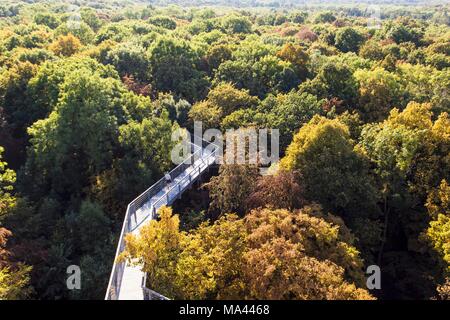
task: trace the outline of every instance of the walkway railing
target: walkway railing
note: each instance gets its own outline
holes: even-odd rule
[[[135,199],[128,205],[121,232],[113,266],[105,298],[107,300],[118,300],[124,271],[127,262],[117,262],[117,258],[125,250],[125,235],[139,227],[146,220],[156,218],[156,213],[159,208],[164,205],[169,205],[183,193],[192,183],[196,181],[207,168],[214,163],[218,148],[212,144],[209,144],[202,140],[201,145],[191,144],[191,154],[184,161],[169,172],[172,182],[168,182],[164,177],[154,184]],[[142,279],[144,294],[144,298],[159,297],[165,297],[145,287],[146,278],[144,273]],[[164,189],[168,189],[162,195],[152,202],[153,198]]]

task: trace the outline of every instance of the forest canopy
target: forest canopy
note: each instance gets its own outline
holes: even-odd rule
[[[142,227],[140,236],[127,235],[122,261],[143,263],[150,289],[173,299],[450,299],[450,22],[448,2],[430,4],[406,0],[393,4],[378,0],[380,12],[375,18],[368,0],[357,3],[314,1],[309,5],[286,6],[283,1],[172,1],[49,1],[29,1],[1,1],[0,12],[0,299],[100,299],[104,298],[127,205],[174,167],[170,157],[173,148],[172,133],[180,127],[192,131],[194,122],[201,121],[204,129],[273,128],[280,130],[280,162],[263,171],[258,164],[224,164],[217,167],[171,206],[161,208],[154,220]],[[67,266],[78,265],[83,271],[81,290],[69,290],[66,286]],[[366,270],[371,264],[381,267],[382,289],[366,288]]]

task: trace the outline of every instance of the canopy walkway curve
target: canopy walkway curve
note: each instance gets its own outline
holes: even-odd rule
[[[158,209],[163,206],[172,204],[175,200],[181,197],[182,193],[186,190],[206,172],[210,166],[216,162],[218,151],[218,147],[211,143],[202,140],[190,143],[191,153],[184,161],[169,172],[170,178],[166,175],[131,202],[127,207],[126,213],[119,240],[114,262],[107,289],[105,300],[163,300],[167,298],[148,288],[146,284],[146,275],[142,270],[142,266],[134,266],[126,262],[117,262],[118,256],[124,251],[125,245],[124,239],[126,234],[130,233],[135,234],[139,234],[140,228],[151,220],[156,218],[156,214]]]

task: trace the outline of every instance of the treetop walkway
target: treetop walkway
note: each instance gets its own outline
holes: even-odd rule
[[[181,197],[182,193],[192,185],[211,165],[215,163],[217,155],[217,147],[213,144],[209,144],[202,140],[200,143],[196,142],[190,143],[191,153],[185,160],[130,203],[127,208],[111,273],[105,298],[107,300],[153,300],[157,299],[162,300],[167,298],[148,288],[151,284],[146,285],[146,275],[142,270],[142,266],[133,266],[126,262],[117,263],[117,258],[125,250],[125,243],[124,239],[126,234],[130,233],[138,235],[141,227],[156,217],[157,210],[164,205],[170,205],[177,199]]]

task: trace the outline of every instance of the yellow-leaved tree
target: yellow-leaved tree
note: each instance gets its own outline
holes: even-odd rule
[[[50,46],[49,49],[55,53],[56,55],[68,57],[73,55],[79,51],[82,45],[79,39],[73,35],[72,34],[68,34],[66,35],[62,35],[57,38]]]
[[[443,275],[445,279],[444,283],[438,286],[437,290],[440,298],[443,299],[450,300],[450,186],[446,180],[442,180],[440,186],[429,193],[426,205],[429,214],[432,220],[430,221],[429,226],[422,236],[430,243],[430,244],[439,256],[443,271]]]
[[[170,208],[164,207],[159,210],[160,219],[152,221],[142,228],[138,236],[130,235],[126,237],[126,250],[121,257],[135,264],[143,265],[148,277],[146,282],[150,288],[170,298],[181,299],[373,299],[366,289],[361,288],[363,281],[362,261],[357,250],[353,245],[354,239],[350,232],[339,218],[331,215],[324,215],[318,205],[292,212],[284,209],[256,209],[240,220],[235,214],[224,215],[213,223],[205,222],[195,229],[188,232],[179,232],[179,217],[173,215]]]

